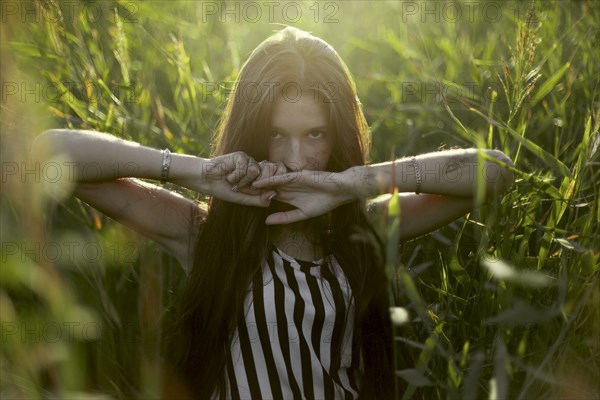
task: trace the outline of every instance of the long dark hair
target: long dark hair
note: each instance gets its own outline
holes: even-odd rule
[[[331,46],[322,40],[298,29],[288,27],[271,36],[256,48],[242,68],[220,124],[215,140],[214,156],[242,151],[257,160],[267,159],[268,134],[274,101],[282,96],[310,95],[327,105],[334,145],[327,170],[340,171],[365,163],[369,148],[368,127],[356,95],[356,88],[345,64]],[[262,264],[270,248],[267,227],[264,222],[270,210],[229,203],[213,198],[210,202],[207,217],[201,226],[195,251],[193,266],[183,293],[175,325],[178,351],[172,350],[176,374],[194,394],[194,398],[209,398],[216,391],[223,393],[225,388],[224,371],[236,327],[243,318],[243,305],[252,277],[261,271]],[[354,337],[362,352],[364,374],[361,378],[361,398],[391,398],[393,380],[390,328],[382,243],[367,221],[362,202],[356,201],[339,207],[327,215],[314,220],[315,234],[326,252],[334,255],[344,271],[352,290],[356,311]],[[324,231],[321,226],[329,226],[334,229]],[[293,92],[283,92],[293,87]]]

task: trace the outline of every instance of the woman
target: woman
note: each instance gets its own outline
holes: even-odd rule
[[[509,188],[513,175],[490,160],[479,166],[476,150],[458,150],[432,153],[377,165],[365,165],[369,148],[368,129],[348,69],[331,46],[306,32],[287,27],[258,45],[242,68],[217,133],[213,158],[208,159],[156,150],[95,132],[53,130],[43,133],[35,144],[38,150],[48,145],[69,155],[75,166],[75,195],[107,215],[153,239],[175,255],[189,274],[176,321],[169,360],[172,367],[165,394],[195,398],[391,398],[393,382],[391,339],[381,243],[367,221],[364,199],[388,192],[395,187],[402,193],[400,231],[401,241],[429,232],[473,209],[478,171],[486,170],[486,193],[489,198]],[[169,181],[211,197],[208,209],[175,193],[134,178]],[[499,151],[486,151],[487,158],[510,164],[510,160]],[[101,173],[86,177],[86,165],[101,166]],[[375,214],[385,212],[385,204],[375,204],[368,209]],[[113,168],[117,165],[135,165],[134,169]]]

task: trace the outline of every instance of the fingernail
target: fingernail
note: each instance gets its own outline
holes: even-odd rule
[[[275,198],[277,194],[275,193],[273,193],[273,194],[269,196],[267,200],[270,202],[273,198]]]
[[[238,192],[239,188],[237,185],[235,185],[230,189],[234,192]]]

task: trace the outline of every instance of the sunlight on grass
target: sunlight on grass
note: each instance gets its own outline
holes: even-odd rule
[[[536,288],[546,287],[550,284],[551,280],[547,275],[534,271],[518,271],[514,268],[501,260],[497,259],[492,259],[485,258],[481,262],[484,267],[486,267],[495,278],[500,280],[509,281],[519,284]]]
[[[168,147],[177,152],[209,156],[212,136],[237,72],[251,49],[283,23],[312,31],[333,44],[353,72],[373,137],[372,163],[387,160],[393,148],[397,157],[456,146],[501,149],[514,160],[515,183],[506,194],[435,233],[398,246],[399,199],[389,200],[388,219],[377,228],[387,247],[386,271],[390,280],[398,399],[600,398],[600,322],[599,258],[600,110],[598,106],[600,10],[594,1],[474,2],[296,2],[304,14],[296,20],[276,6],[270,19],[265,8],[260,19],[210,12],[210,6],[248,7],[236,2],[144,1],[3,2],[1,142],[2,170],[2,247],[0,389],[1,398],[61,398],[102,399],[157,398],[160,392],[162,317],[171,311],[173,297],[184,278],[180,266],[161,249],[70,196],[72,182],[26,162],[34,136],[49,128],[96,129],[158,148]]]

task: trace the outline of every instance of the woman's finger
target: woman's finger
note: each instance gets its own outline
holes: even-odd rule
[[[288,224],[308,219],[310,217],[305,214],[299,209],[294,209],[294,210],[270,214],[265,221],[266,224],[269,225]]]
[[[246,174],[250,158],[245,153],[240,152],[232,154],[234,155],[230,160],[232,163],[233,170],[225,179],[231,184],[236,185]]]
[[[276,165],[277,166],[276,169],[274,176],[279,175],[283,175],[289,172],[287,169],[287,168],[283,162],[277,162]]]
[[[281,174],[259,179],[254,182],[252,186],[256,188],[264,188],[287,184],[296,180],[301,176],[301,171],[289,172],[291,171],[286,171]]]
[[[265,160],[264,160],[259,163],[260,170],[260,174],[256,177],[255,181],[269,177],[274,169],[274,166],[270,163]]]
[[[238,188],[242,188],[247,186],[255,180],[261,173],[261,169],[258,163],[251,158],[245,168],[245,173],[237,183]]]
[[[259,164],[261,170],[259,176],[254,180],[256,181],[269,178],[277,175],[281,175],[287,172],[285,165],[281,162],[274,163],[263,160]]]
[[[236,192],[240,189],[248,185],[256,179],[260,175],[261,169],[258,163],[253,158],[242,152],[233,153],[233,170],[226,178],[227,182],[232,185],[232,191]]]
[[[249,194],[240,192],[238,193],[232,193],[227,201],[235,203],[249,206],[262,207],[268,207],[276,194],[278,194],[274,191],[270,190],[257,194]]]

